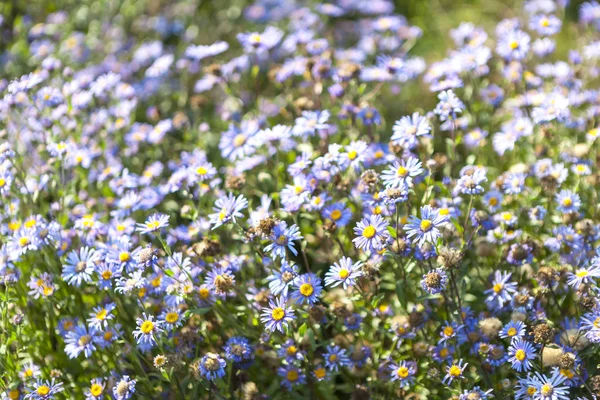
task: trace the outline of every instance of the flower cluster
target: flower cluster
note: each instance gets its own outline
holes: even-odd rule
[[[391,0],[317,2],[257,0],[218,4],[196,0],[157,2],[142,0],[71,4],[63,10],[44,15],[51,7],[1,6],[0,88],[0,399],[222,399],[353,398],[593,400],[600,396],[600,223],[598,193],[600,189],[600,88],[600,3],[594,0],[575,5],[563,0],[528,0],[488,26],[458,21],[442,36],[451,44],[444,56],[419,44],[433,41],[418,19],[397,14]]]

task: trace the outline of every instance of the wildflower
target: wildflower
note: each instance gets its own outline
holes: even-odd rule
[[[336,345],[332,346],[327,346],[326,351],[324,355],[325,363],[326,368],[330,371],[338,371],[339,367],[345,367],[350,365],[350,359],[346,354],[346,350],[339,347],[339,346]]]
[[[434,113],[439,116],[441,121],[446,121],[450,116],[452,119],[456,119],[456,114],[461,114],[464,107],[463,102],[454,94],[452,90],[448,90],[439,93],[438,96],[439,102],[436,106]]]
[[[559,368],[554,368],[552,371],[550,376],[544,375],[536,372],[534,377],[530,380],[534,387],[537,389],[534,395],[535,400],[569,400],[569,387],[565,385],[562,385],[567,378],[561,374]]]
[[[417,373],[417,366],[415,362],[409,361],[402,361],[398,364],[390,364],[389,368],[391,372],[391,382],[399,382],[401,387],[406,387],[410,385],[414,382],[416,371]]]
[[[508,61],[515,60],[522,60],[526,56],[529,49],[529,44],[531,39],[529,35],[520,30],[513,30],[515,31],[510,31],[500,37],[496,49],[497,53]]]
[[[91,381],[90,387],[86,390],[85,394],[86,396],[86,400],[100,400],[104,398],[104,392],[106,385],[101,378],[96,378]]]
[[[286,221],[279,221],[273,228],[269,237],[272,242],[264,248],[264,252],[270,252],[274,258],[280,257],[286,259],[286,249],[289,249],[294,255],[298,254],[293,242],[303,238],[297,225],[295,224],[288,228]]]
[[[115,303],[110,303],[104,306],[95,307],[90,315],[92,317],[87,320],[90,327],[97,329],[103,329],[107,327],[109,321],[116,317],[111,313],[116,307]]]
[[[500,338],[510,338],[512,342],[517,339],[521,339],[525,336],[526,330],[526,325],[521,321],[511,321],[503,327],[499,334]]]
[[[431,127],[427,118],[420,115],[417,111],[410,116],[403,116],[400,120],[396,121],[393,127],[393,134],[391,138],[392,142],[405,148],[412,149],[416,148],[419,142],[418,141],[419,137],[430,138]]]
[[[453,363],[446,367],[446,374],[442,382],[448,384],[452,383],[456,379],[461,379],[463,376],[463,372],[466,367],[469,363],[463,363],[462,359],[457,363]]]
[[[211,229],[215,229],[218,227],[231,221],[236,222],[236,218],[240,218],[243,217],[242,210],[248,207],[248,202],[243,195],[240,195],[236,198],[231,192],[226,196],[222,196],[217,199],[213,208],[215,213],[209,215],[210,223],[213,225]]]
[[[82,282],[91,282],[95,264],[99,257],[99,255],[95,250],[88,247],[84,247],[80,249],[79,254],[74,251],[70,252],[67,258],[66,262],[63,266],[62,278],[71,285],[80,286]]]
[[[38,400],[47,400],[54,399],[56,394],[64,390],[62,383],[55,383],[54,378],[50,381],[44,381],[38,378],[31,386],[27,388],[28,392],[23,399]]]
[[[535,349],[532,344],[524,340],[520,339],[515,339],[511,344],[508,351],[510,357],[508,361],[512,363],[512,368],[520,372],[525,371],[529,371],[532,366],[531,360],[535,357]]]
[[[254,32],[246,33],[240,33],[237,35],[237,39],[247,52],[255,52],[269,50],[279,43],[279,42],[283,36],[283,31],[277,28],[268,25],[263,33]]]
[[[126,400],[132,398],[133,394],[135,393],[136,381],[131,379],[128,375],[124,375],[113,387],[113,394],[116,400]]]
[[[486,299],[486,304],[493,309],[497,309],[503,307],[504,303],[510,301],[512,293],[516,292],[517,284],[509,281],[512,274],[507,272],[495,271],[494,279],[492,282],[492,288],[485,291],[484,294],[489,295]]]
[[[439,210],[433,209],[430,205],[421,207],[421,219],[414,216],[410,216],[409,223],[404,227],[408,238],[412,238],[413,243],[418,243],[421,247],[425,242],[435,244],[438,238],[442,236],[438,228],[448,222],[449,218],[440,214]]]
[[[314,274],[310,273],[305,273],[307,274],[299,275],[295,282],[296,290],[292,293],[291,297],[295,300],[297,304],[301,304],[308,303],[309,305],[313,305],[317,302],[322,290],[321,279]]]
[[[382,179],[387,188],[396,188],[401,189],[406,186],[411,186],[414,177],[421,175],[423,171],[422,165],[420,161],[413,157],[411,157],[406,160],[398,161],[394,162],[392,166],[382,172]]]
[[[284,366],[278,369],[278,375],[283,378],[283,384],[289,391],[292,387],[300,384],[304,384],[306,382],[306,378],[304,374],[301,369],[292,365]]]
[[[594,265],[589,267],[581,267],[576,269],[574,273],[570,272],[568,274],[568,285],[576,289],[585,284],[590,284],[595,279],[600,277],[600,266]]]
[[[155,321],[153,315],[148,315],[144,313],[141,318],[136,318],[137,329],[133,333],[134,337],[135,337],[138,344],[156,344],[156,334],[157,334],[163,331],[161,322]]]
[[[387,240],[390,236],[387,230],[388,223],[379,215],[372,215],[368,218],[363,218],[354,229],[354,232],[357,237],[352,241],[358,249],[365,251],[377,252],[383,249]]]
[[[277,330],[284,334],[283,329],[288,327],[289,323],[295,319],[293,309],[287,306],[285,300],[281,297],[280,297],[274,301],[270,300],[269,302],[269,306],[262,309],[261,322],[265,323],[266,329],[272,332]]]
[[[159,317],[158,321],[166,331],[172,331],[181,326],[183,322],[182,314],[180,314],[180,310],[174,307],[172,307],[163,311]]]
[[[164,214],[153,214],[147,219],[145,223],[141,224],[141,223],[136,224],[136,231],[137,231],[143,234],[147,233],[151,233],[159,231],[169,225],[169,216]]]
[[[579,195],[569,190],[561,190],[556,196],[556,201],[558,204],[557,211],[562,213],[566,213],[577,212],[581,205],[581,201]]]
[[[225,372],[226,362],[217,354],[209,352],[205,354],[202,358],[199,363],[199,369],[202,376],[208,380],[213,381],[224,376],[225,376]]]
[[[280,271],[274,271],[267,279],[269,282],[269,288],[271,292],[275,297],[280,295],[284,298],[287,298],[289,288],[294,285],[294,281],[298,275],[298,267],[283,260]]]
[[[328,286],[335,287],[341,284],[345,290],[349,287],[356,285],[356,279],[362,276],[361,267],[363,263],[359,261],[353,264],[351,259],[348,257],[342,257],[339,261],[334,264],[327,273],[325,277],[325,284]]]
[[[337,227],[341,227],[346,226],[352,217],[352,213],[350,209],[344,206],[343,203],[338,202],[327,206],[323,209],[322,213],[324,217],[334,222]]]

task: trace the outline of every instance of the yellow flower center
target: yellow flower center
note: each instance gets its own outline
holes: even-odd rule
[[[297,381],[299,377],[297,370],[293,369],[289,371],[288,371],[286,375],[288,381],[293,382]]]
[[[109,280],[112,276],[112,272],[109,270],[104,270],[101,275],[104,280]]]
[[[102,309],[96,314],[96,318],[101,321],[105,320],[107,316],[107,311],[106,309]]]
[[[370,225],[363,229],[363,236],[368,239],[372,238],[376,233],[376,229],[371,225]]]
[[[511,337],[516,335],[517,334],[517,330],[513,327],[512,327],[508,329],[507,334],[507,335]]]
[[[518,48],[519,47],[519,43],[517,41],[513,41],[509,44],[510,46],[510,48],[514,50]]]
[[[78,341],[80,346],[84,346],[90,343],[92,339],[93,338],[89,335],[83,335]]]
[[[401,177],[405,177],[408,173],[408,169],[403,166],[399,166],[397,170],[397,176]]]
[[[152,332],[154,328],[154,324],[152,321],[146,320],[148,321],[144,321],[141,326],[140,329],[144,334],[148,334]]]
[[[547,383],[543,385],[540,390],[540,393],[545,396],[549,396],[553,394],[554,390],[553,386],[551,384]]]
[[[424,232],[425,232],[429,231],[432,227],[432,221],[428,220],[429,219],[425,219],[421,221],[420,225],[420,229]]]
[[[313,372],[315,372],[315,376],[317,379],[321,379],[325,377],[326,373],[326,370],[323,368],[318,368]]]
[[[36,224],[36,220],[32,218],[24,222],[25,227],[30,228],[34,227]]]
[[[462,372],[460,368],[456,365],[452,365],[448,371],[449,375],[453,377],[456,377],[460,376]]]
[[[451,336],[454,332],[453,328],[450,326],[446,326],[443,331],[445,336]]]
[[[399,367],[397,371],[397,375],[398,377],[403,379],[407,377],[409,375],[409,371],[407,367],[402,366],[400,367]]]
[[[246,137],[242,134],[238,134],[233,140],[233,143],[235,147],[239,147],[243,145],[246,141]]]
[[[158,220],[156,220],[146,223],[147,228],[154,230],[154,229],[158,229],[159,225],[160,224]]]
[[[313,286],[309,283],[305,283],[301,285],[299,290],[302,295],[307,297],[311,295],[314,291],[314,290]]]
[[[277,321],[278,321],[282,320],[285,316],[285,311],[284,309],[280,307],[277,307],[272,310],[272,318]]]
[[[179,317],[178,313],[174,312],[169,312],[171,313],[167,313],[165,317],[166,322],[172,324],[178,321]]]
[[[357,156],[358,154],[356,150],[350,150],[352,151],[348,152],[348,157],[350,160],[354,160]]]
[[[525,360],[526,356],[526,352],[524,350],[518,349],[515,354],[515,358],[519,361],[521,361]]]
[[[130,260],[130,254],[127,252],[121,252],[119,255],[119,260],[122,262],[126,262]]]
[[[50,388],[46,385],[42,385],[38,387],[36,391],[38,395],[43,396],[47,395],[50,391]]]
[[[499,293],[503,288],[503,284],[501,283],[497,283],[493,286],[493,290],[495,293]]]
[[[22,248],[23,247],[27,246],[30,242],[29,238],[27,237],[21,237],[19,240],[19,244]]]
[[[103,393],[103,388],[100,384],[94,383],[90,388],[90,393],[94,396],[98,397],[99,396]]]
[[[346,279],[349,275],[350,274],[348,270],[344,268],[339,270],[339,277],[342,279]]]
[[[331,212],[331,219],[334,221],[336,221],[340,219],[342,215],[342,213],[341,211],[336,209]]]
[[[567,198],[563,199],[563,202],[562,202],[564,206],[568,207],[572,205],[572,201],[571,198]]]
[[[8,394],[9,399],[14,400],[18,400],[20,397],[20,393],[18,389],[13,389],[15,390],[11,390]]]
[[[538,390],[534,387],[531,386],[527,388],[527,394],[531,396],[533,396],[537,391]]]
[[[498,199],[494,197],[491,197],[488,201],[489,205],[494,206],[496,206],[498,203]]]
[[[203,175],[207,174],[208,170],[204,167],[201,166],[196,169],[196,173],[199,175]]]
[[[287,348],[286,352],[288,356],[292,356],[296,354],[297,352],[297,348],[293,345],[292,345]]]
[[[576,272],[576,276],[580,278],[584,278],[584,277],[588,276],[589,272],[587,270],[581,269],[583,270],[579,270]]]

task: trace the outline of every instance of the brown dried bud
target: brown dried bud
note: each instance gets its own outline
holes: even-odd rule
[[[543,283],[548,286],[554,281],[558,281],[559,277],[559,275],[557,271],[553,268],[552,267],[544,266],[539,269],[537,274],[536,277],[539,282]]]
[[[371,397],[369,389],[366,386],[362,385],[356,385],[353,391],[351,396],[351,400],[369,400]]]
[[[542,323],[533,327],[532,333],[534,337],[534,342],[540,344],[546,344],[550,343],[553,339],[554,335],[554,328],[550,327],[547,323]]]
[[[375,191],[379,180],[378,174],[373,170],[370,169],[365,171],[361,174],[361,180],[362,184],[364,184],[368,190],[371,193]]]
[[[423,313],[418,311],[413,311],[409,314],[408,319],[409,325],[414,328],[415,328],[423,324],[425,320]]]
[[[575,356],[574,354],[569,352],[570,353],[564,353],[561,357],[558,364],[560,369],[569,370],[570,370],[574,367],[575,363]]]
[[[482,332],[488,337],[492,339],[496,338],[502,328],[503,324],[498,318],[492,317],[483,319],[479,322],[479,326]]]
[[[441,274],[434,270],[427,273],[424,280],[426,286],[431,289],[436,290],[441,288],[442,278],[443,278]]]
[[[214,240],[208,237],[204,237],[201,242],[199,242],[193,245],[193,250],[198,256],[202,258],[207,257],[211,257],[215,256],[220,253],[220,244],[218,240]]]
[[[266,237],[270,236],[272,230],[278,222],[276,218],[270,217],[268,217],[261,220],[260,220],[259,224],[257,228],[258,233]]]
[[[595,308],[597,305],[595,298],[586,295],[579,298],[579,303],[581,307],[587,310],[591,310]]]
[[[447,269],[453,269],[458,267],[463,257],[463,255],[459,250],[448,247],[442,247],[439,252],[439,255],[437,259],[437,262]]]
[[[205,75],[206,74],[217,76],[217,77],[222,75],[222,72],[221,65],[217,64],[210,64],[210,65],[204,68]]]
[[[345,318],[352,314],[351,313],[348,309],[346,305],[343,303],[336,301],[331,305],[333,314],[340,318]]]
[[[336,223],[333,221],[329,219],[326,219],[323,223],[323,228],[326,232],[330,233],[334,233],[337,227]]]
[[[600,395],[600,375],[597,375],[590,378],[589,383],[592,390],[596,395]]]
[[[577,233],[587,236],[591,233],[592,233],[594,225],[592,220],[588,219],[584,219],[582,220],[577,222],[575,226]]]
[[[231,190],[239,190],[243,187],[245,183],[245,179],[243,175],[237,176],[232,175],[228,175],[226,178],[226,184],[225,182],[226,188],[227,188]]]
[[[326,315],[326,311],[327,311],[325,307],[321,305],[316,305],[310,308],[309,309],[309,315],[316,323],[321,322],[325,315]]]
[[[222,275],[217,275],[217,276],[214,281],[215,289],[217,293],[221,293],[223,294],[227,293],[233,289],[233,279],[230,275],[226,274],[220,274]]]
[[[146,247],[139,251],[138,258],[140,263],[146,263],[151,261],[155,253],[154,249],[150,247]]]

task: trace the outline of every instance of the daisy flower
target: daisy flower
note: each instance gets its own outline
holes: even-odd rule
[[[372,215],[368,218],[363,218],[354,229],[355,234],[357,237],[353,239],[353,242],[357,248],[365,251],[376,252],[382,250],[390,236],[388,230],[387,231],[388,223],[379,215]]]
[[[294,299],[297,304],[301,304],[308,303],[309,305],[313,305],[317,302],[322,290],[321,279],[312,273],[307,273],[299,276],[295,281],[296,290],[291,295],[292,299]]]
[[[269,302],[269,306],[262,309],[261,322],[265,323],[266,329],[272,332],[277,330],[284,334],[284,328],[288,327],[289,323],[295,319],[293,309],[287,306],[285,298],[279,297],[275,301],[271,300]]]
[[[137,329],[132,332],[138,344],[156,344],[156,334],[163,331],[161,322],[155,320],[153,316],[143,313],[142,318],[136,318]]]
[[[428,205],[425,206],[421,207],[421,217],[420,219],[414,216],[410,216],[409,223],[405,225],[405,230],[408,238],[412,238],[413,243],[421,246],[426,242],[434,244],[441,235],[439,228],[450,220],[447,216],[440,214],[439,210],[435,209]]]
[[[143,234],[156,232],[168,226],[169,222],[169,217],[168,215],[156,213],[150,216],[143,224],[141,223],[136,224],[136,231],[137,231]]]
[[[508,360],[511,364],[513,369],[519,372],[528,371],[532,368],[532,361],[536,356],[536,352],[534,346],[530,343],[522,339],[517,339],[513,341],[508,350],[509,358]]]
[[[446,367],[446,374],[443,380],[443,383],[449,384],[453,382],[454,380],[463,378],[463,372],[466,367],[469,363],[463,363],[462,359],[457,363],[453,363]]]
[[[286,258],[286,249],[289,249],[294,255],[298,254],[293,242],[303,238],[297,225],[295,224],[288,228],[286,221],[279,221],[273,228],[269,237],[272,242],[264,248],[264,252],[269,252],[275,260],[277,257]]]
[[[328,286],[335,287],[341,284],[345,290],[349,287],[356,285],[356,279],[362,276],[361,265],[362,267],[362,262],[358,261],[353,264],[352,260],[348,257],[343,257],[337,262],[333,264],[325,276],[325,284]]]
[[[92,280],[92,274],[94,271],[95,262],[99,259],[99,255],[95,250],[88,247],[82,247],[78,253],[74,251],[70,252],[67,258],[66,262],[63,266],[62,278],[69,284],[79,287],[83,281],[90,283]]]

